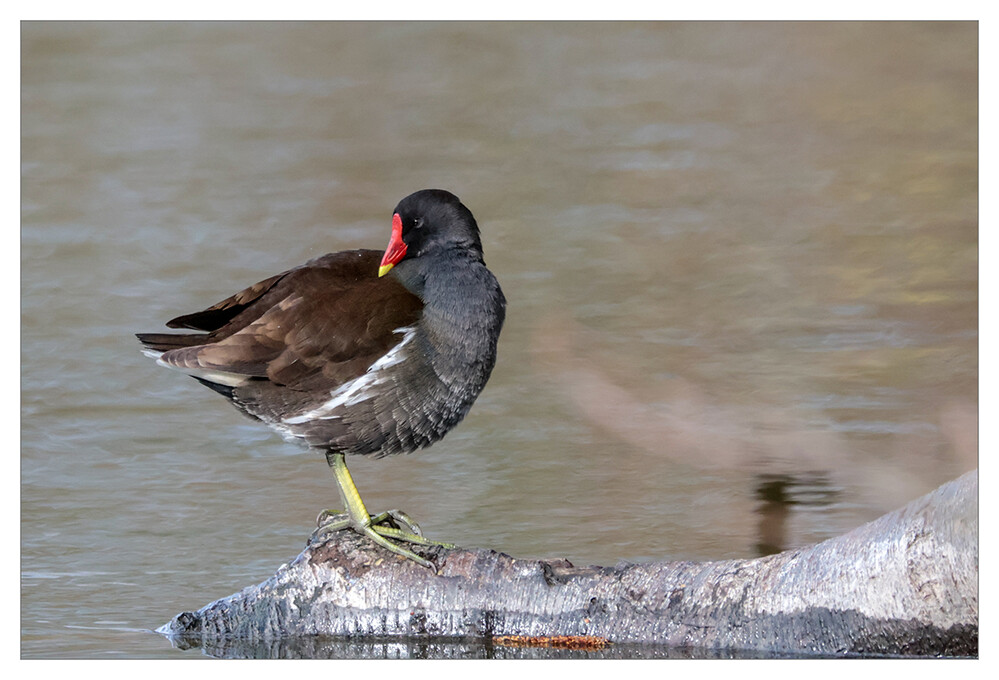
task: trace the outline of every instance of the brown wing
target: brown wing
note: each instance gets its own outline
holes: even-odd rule
[[[402,338],[396,331],[416,323],[423,304],[391,277],[377,278],[377,270],[381,255],[378,251],[349,251],[328,255],[249,288],[200,313],[179,317],[173,321],[191,327],[204,329],[228,314],[228,320],[208,333],[177,336],[158,334],[152,343],[140,337],[152,350],[164,351],[159,361],[203,380],[235,386],[250,378],[264,379],[294,389],[330,388],[359,376]],[[175,337],[191,346],[168,347],[162,338]]]
[[[236,316],[250,308],[252,304],[271,289],[276,283],[295,270],[290,270],[257,283],[202,311],[180,316],[170,320],[165,325],[170,328],[185,328],[213,332],[225,331],[230,334],[240,329],[238,325],[227,326]],[[203,333],[189,334],[165,333],[139,333],[135,335],[147,349],[160,352],[164,352],[181,347],[187,347],[204,344],[210,336]],[[258,305],[255,311],[262,314],[266,311],[266,305]],[[251,320],[244,315],[244,325]]]
[[[247,308],[290,272],[286,272],[277,275],[255,284],[216,304],[202,311],[177,317],[167,322],[166,326],[170,328],[185,328],[206,331],[213,331],[218,330]]]

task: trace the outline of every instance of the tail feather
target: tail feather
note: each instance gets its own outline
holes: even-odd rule
[[[203,344],[207,338],[206,334],[181,334],[159,333],[139,333],[135,335],[143,345],[145,349],[153,350],[159,352],[165,352],[175,349]]]
[[[234,398],[234,387],[210,381],[197,376],[190,376],[207,387],[231,400]]]

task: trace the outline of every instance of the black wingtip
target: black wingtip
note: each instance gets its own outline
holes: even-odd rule
[[[191,376],[201,384],[231,400],[234,394],[234,387],[215,383],[195,376]]]

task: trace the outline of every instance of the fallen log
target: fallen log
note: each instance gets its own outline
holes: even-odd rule
[[[487,549],[414,548],[438,567],[438,574],[380,549],[351,532],[339,532],[330,539],[309,544],[299,556],[262,583],[177,617],[158,630],[180,647],[199,647],[213,656],[239,657],[328,656],[352,657],[585,656],[589,657],[766,655],[871,656],[978,656],[978,473],[974,470],[898,510],[832,540],[757,559],[577,567],[564,560],[521,560]]]

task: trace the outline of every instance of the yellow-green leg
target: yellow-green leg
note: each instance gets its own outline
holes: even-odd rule
[[[377,544],[394,553],[410,559],[423,566],[437,571],[433,564],[387,539],[391,539],[424,545],[439,545],[449,547],[453,546],[424,538],[418,525],[402,512],[394,509],[374,516],[369,514],[346,466],[343,453],[327,452],[327,461],[333,472],[341,499],[346,509],[346,513],[335,513],[327,510],[321,513],[316,523],[320,524],[314,535],[350,528],[364,535]]]

